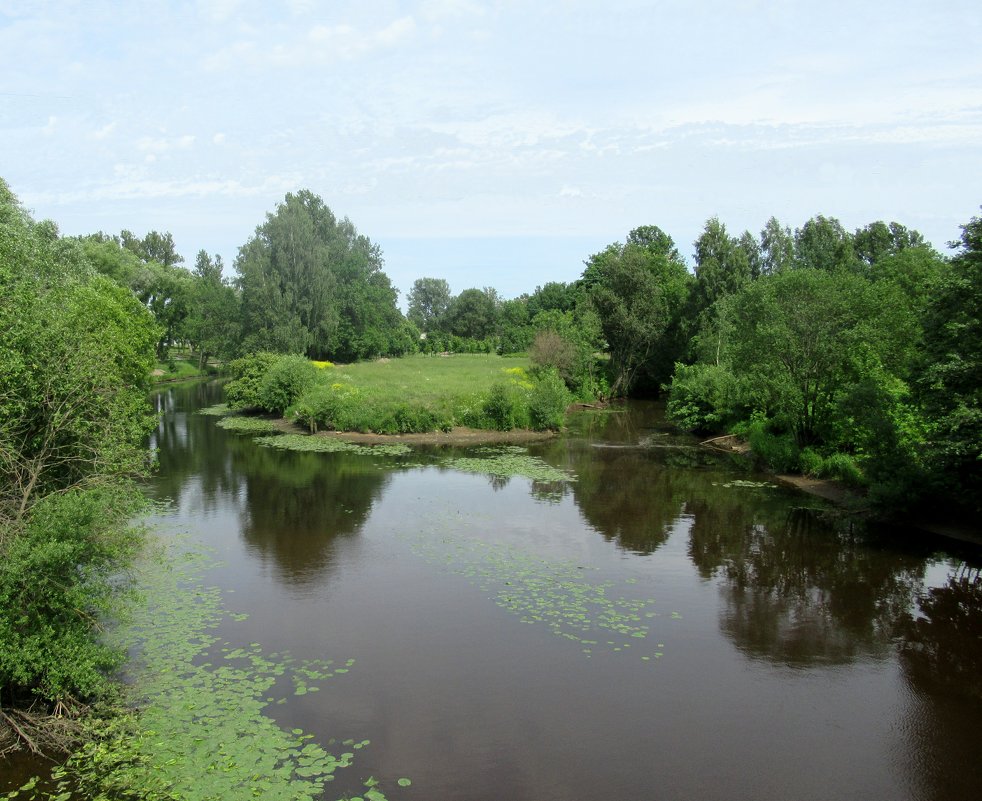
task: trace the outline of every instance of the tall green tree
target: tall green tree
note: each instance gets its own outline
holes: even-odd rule
[[[452,296],[449,284],[446,280],[437,278],[424,277],[416,279],[407,297],[408,301],[408,318],[421,332],[429,332],[437,329],[442,318],[449,306]]]
[[[137,507],[137,493],[122,486],[120,479],[146,469],[145,439],[155,422],[147,398],[158,328],[149,312],[127,288],[94,271],[77,241],[61,239],[52,223],[32,221],[0,179],[0,389],[0,704],[21,701],[34,709],[91,697],[105,689],[107,672],[123,658],[100,641],[97,622],[124,581],[126,566],[139,541],[128,524]]]
[[[229,360],[236,352],[240,336],[239,303],[236,291],[224,277],[222,258],[217,254],[213,257],[202,249],[196,257],[188,318],[186,324],[187,335],[198,355],[199,366],[204,367],[212,355],[224,360]]]
[[[486,289],[469,288],[464,290],[452,300],[446,313],[444,326],[448,332],[460,337],[481,340],[492,336],[496,331],[498,310],[496,302],[496,295]]]
[[[925,243],[922,235],[915,230],[909,229],[897,222],[892,222],[888,225],[881,221],[876,221],[856,231],[852,238],[854,253],[865,268],[872,268],[885,257],[892,256],[910,248],[924,247]]]
[[[724,225],[714,216],[705,225],[703,232],[694,244],[695,248],[695,263],[696,286],[702,308],[706,310],[722,297],[735,293],[751,278],[749,255],[737,239],[729,236]]]
[[[940,476],[948,494],[964,507],[977,513],[982,512],[982,217],[973,217],[962,229],[961,240],[954,244],[960,249],[951,262],[950,270],[937,285],[928,307],[925,325],[924,366],[919,382],[919,390],[932,424],[927,459],[936,476]]]
[[[818,215],[805,222],[803,226],[796,230],[794,238],[794,266],[800,268],[820,269],[831,272],[854,272],[858,267],[851,236],[843,227],[840,221],[835,218]]]
[[[9,222],[0,223],[0,362],[0,504],[6,516],[21,517],[38,497],[98,477],[140,470],[145,458],[142,443],[150,417],[145,394],[159,330],[150,314],[128,290],[92,270],[77,242],[58,238],[56,229],[20,216],[8,189],[4,216]]]
[[[672,367],[684,347],[681,336],[681,317],[689,292],[690,276],[670,237],[654,225],[631,231],[624,245],[616,243],[588,259],[581,282],[588,301],[596,312],[610,354],[611,394],[617,396],[636,391],[655,392],[671,376]]]
[[[765,275],[777,273],[793,268],[794,260],[794,237],[789,227],[781,225],[773,215],[766,223],[760,234],[760,239],[762,259],[761,273]]]
[[[142,241],[125,229],[120,236],[111,236],[101,233],[81,238],[80,242],[88,260],[98,270],[120,284],[129,288],[150,311],[160,326],[160,338],[157,345],[158,358],[165,358],[171,345],[185,341],[189,335],[186,326],[194,295],[192,274],[178,264],[184,260],[173,251],[172,236],[152,231]]]
[[[392,342],[402,341],[403,318],[396,307],[396,293],[382,270],[382,259],[379,247],[363,236],[347,218],[338,219],[319,197],[306,189],[294,194],[290,192],[240,250],[235,264],[241,296],[244,351],[267,350],[284,353],[304,353],[313,358],[353,358],[389,351]]]
[[[734,297],[727,310],[724,361],[735,375],[751,377],[763,412],[791,430],[799,447],[830,441],[836,437],[833,427],[840,402],[863,380],[883,381],[902,372],[910,358],[913,324],[910,314],[905,314],[899,292],[887,285],[876,287],[863,278],[845,273],[834,274],[821,270],[795,270],[755,281]]]

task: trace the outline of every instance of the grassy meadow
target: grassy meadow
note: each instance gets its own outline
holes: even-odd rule
[[[371,399],[385,403],[438,404],[449,399],[465,399],[488,392],[496,384],[524,379],[528,383],[529,358],[522,356],[502,356],[483,354],[457,354],[449,356],[427,355],[414,355],[396,359],[360,362],[328,368],[332,383],[342,382],[357,388]]]
[[[448,431],[455,427],[497,430],[527,429],[552,431],[561,427],[571,395],[556,371],[532,368],[527,357],[480,354],[460,354],[449,356],[414,355],[405,358],[339,365],[310,362],[298,356],[255,355],[232,363],[233,380],[226,386],[226,399],[232,409],[259,409],[293,419],[313,432],[328,430],[391,434]]]

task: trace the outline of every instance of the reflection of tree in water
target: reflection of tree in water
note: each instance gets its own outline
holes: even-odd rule
[[[169,385],[153,393],[151,399],[159,416],[158,427],[150,442],[156,449],[158,467],[150,482],[151,493],[158,499],[170,499],[179,504],[183,496],[192,490],[200,492],[203,509],[208,512],[217,505],[222,497],[234,496],[238,490],[240,477],[234,469],[225,444],[230,435],[215,426],[217,418],[196,414],[197,410],[221,402],[222,392],[220,382],[198,382]]]
[[[751,655],[789,664],[846,663],[863,654],[887,654],[895,626],[907,610],[923,572],[923,558],[868,546],[863,535],[853,530],[848,521],[836,526],[811,510],[788,508],[787,499],[768,501],[767,493],[741,493],[720,487],[717,493],[697,499],[687,506],[695,518],[690,533],[689,555],[704,577],[722,577],[721,593],[725,605],[721,613],[721,627],[740,649]]]
[[[944,585],[931,588],[917,600],[918,614],[905,616],[900,627],[903,638],[899,643],[906,674],[911,682],[927,692],[949,692],[973,698],[976,703],[982,703],[982,575],[979,568],[971,568],[964,564],[950,576]]]
[[[242,526],[243,537],[252,550],[273,561],[283,579],[295,585],[317,580],[331,564],[338,539],[357,533],[369,516],[374,501],[379,498],[388,480],[388,473],[374,466],[370,457],[340,453],[328,454],[293,452],[258,446],[246,439],[232,446],[236,469],[244,475],[245,490]]]
[[[910,693],[910,707],[901,726],[910,751],[910,759],[904,763],[914,782],[920,786],[920,797],[940,800],[977,798],[982,784],[982,761],[979,749],[979,721],[982,717],[982,578],[978,567],[963,566],[953,569],[943,585],[929,589],[918,598],[916,612],[905,616],[900,624],[898,645],[904,676],[914,692]]]
[[[585,520],[608,540],[633,553],[651,554],[667,540],[673,526],[684,512],[684,502],[694,485],[708,484],[719,475],[714,471],[720,460],[715,454],[695,447],[693,437],[670,433],[665,425],[662,405],[652,403],[637,403],[622,411],[577,414],[571,417],[571,429],[576,436],[539,445],[536,452],[549,464],[571,472],[577,479],[568,486]],[[555,500],[556,494],[543,492],[544,499]]]

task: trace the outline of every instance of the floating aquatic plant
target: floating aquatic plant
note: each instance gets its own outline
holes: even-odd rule
[[[653,598],[633,598],[613,594],[616,582],[593,582],[583,567],[573,562],[546,560],[516,547],[467,538],[449,537],[432,538],[422,534],[413,542],[412,549],[429,561],[440,564],[463,576],[489,594],[496,604],[515,614],[523,623],[545,625],[556,635],[579,644],[587,657],[600,650],[620,652],[635,646],[649,649],[641,657],[645,661],[662,656],[663,642],[652,651],[648,642],[653,619],[659,616]],[[626,585],[635,584],[636,578],[620,582]]]
[[[243,416],[237,416],[224,417],[216,424],[221,428],[238,433],[268,433],[278,431],[276,421],[264,418]]]
[[[219,641],[212,631],[229,616],[223,608],[218,588],[203,585],[203,572],[212,562],[201,551],[180,550],[174,543],[160,548],[159,556],[137,573],[145,602],[133,610],[128,622],[110,634],[113,643],[135,655],[126,692],[141,712],[111,725],[100,740],[87,746],[56,774],[64,798],[71,797],[66,775],[76,775],[97,797],[112,797],[123,788],[127,797],[178,798],[194,801],[255,797],[277,801],[318,800],[336,771],[352,764],[354,752],[368,745],[369,741],[346,740],[342,754],[331,754],[300,729],[284,730],[263,712],[274,700],[277,683],[288,677],[298,695],[318,690],[321,683],[347,671],[355,661],[295,660],[288,654],[265,655],[259,642],[237,646]],[[371,787],[371,801],[386,800],[376,781]]]
[[[197,414],[201,415],[222,417],[234,413],[225,402],[212,406],[203,408],[198,410]]]
[[[444,460],[443,465],[465,472],[504,477],[521,476],[537,481],[554,482],[575,480],[571,474],[547,464],[542,460],[528,454],[525,448],[518,446],[505,446],[496,448],[483,448],[474,450],[481,456],[469,457],[452,457]]]
[[[288,434],[277,436],[265,436],[256,438],[255,442],[259,445],[294,451],[332,453],[340,452],[374,456],[400,456],[413,452],[409,446],[399,443],[372,445],[361,445],[330,437],[325,437],[302,434]]]

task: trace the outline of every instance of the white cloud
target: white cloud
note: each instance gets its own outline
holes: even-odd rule
[[[110,136],[117,126],[117,122],[113,121],[91,133],[91,138],[98,140],[103,140]]]
[[[192,147],[196,139],[195,135],[183,135],[175,138],[162,138],[144,137],[137,141],[137,149],[143,152],[154,154],[158,154],[176,150],[187,150]]]
[[[337,61],[348,61],[362,58],[378,51],[394,48],[414,37],[417,27],[413,16],[404,16],[379,29],[365,31],[346,23],[332,25],[317,24],[300,34],[291,34],[277,41],[265,43],[261,46],[251,39],[240,40],[205,58],[202,63],[205,69],[213,71],[247,68],[259,69],[270,66],[291,69],[314,65],[324,65]]]
[[[226,139],[226,134],[221,132],[215,134],[212,138],[212,142],[217,145],[221,145],[225,143]]]

